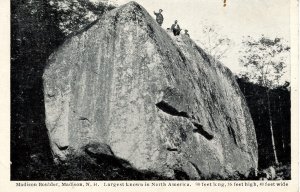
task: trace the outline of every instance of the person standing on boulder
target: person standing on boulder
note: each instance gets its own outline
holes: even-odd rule
[[[179,24],[178,26],[178,22],[176,19],[173,25],[172,23],[171,29],[174,35],[174,36],[178,36],[179,35],[181,30]]]
[[[154,10],[155,17],[156,15],[156,20],[159,25],[162,26],[162,25],[164,18],[162,14],[162,11],[164,10],[160,9],[159,8],[159,12],[157,14]]]
[[[187,29],[185,29],[185,33],[184,34],[189,37],[190,37],[190,36]]]

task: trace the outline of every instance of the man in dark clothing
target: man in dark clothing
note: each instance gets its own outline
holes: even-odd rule
[[[175,20],[174,24],[171,26],[171,30],[173,31],[174,36],[178,36],[179,35],[181,30],[180,27],[177,22],[179,21]]]
[[[184,34],[189,37],[190,37],[190,36],[187,29],[185,29],[185,33]]]
[[[159,25],[162,26],[162,25],[164,18],[162,14],[162,11],[164,10],[160,9],[159,8],[159,13],[156,13],[154,10],[155,17],[156,15],[156,20]]]

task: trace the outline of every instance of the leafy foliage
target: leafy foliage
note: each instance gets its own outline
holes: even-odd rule
[[[272,144],[270,128],[270,116],[267,114],[269,113],[268,96],[269,95],[270,110],[271,114],[271,118],[273,125],[274,138],[278,157],[278,161],[286,164],[290,164],[291,158],[291,120],[290,122],[291,115],[290,106],[291,108],[290,92],[288,88],[288,84],[284,86],[277,87],[269,90],[269,94],[266,92],[268,88],[250,82],[246,79],[242,78],[237,78],[237,81],[241,90],[245,97],[254,125],[256,133],[256,137],[258,145],[258,164],[260,168],[266,168],[270,166],[274,165],[274,154],[272,148]]]
[[[65,34],[63,35],[68,35],[73,32],[77,31],[82,28],[98,19],[98,18],[106,12],[114,8],[115,8],[115,6],[110,4],[109,5],[107,1],[91,2],[86,0],[51,0],[50,3],[57,11],[58,15],[60,15],[60,21],[59,26],[60,30]]]
[[[57,18],[56,12],[49,4],[47,0],[12,0],[11,3],[11,150],[12,152],[11,157],[14,163],[18,164],[24,162],[23,158],[27,158],[30,151],[38,149],[45,150],[46,145],[40,143],[47,142],[47,136],[45,127],[39,126],[44,124],[42,80],[41,78],[46,59],[55,48],[62,42],[64,37],[58,27],[59,20]]]
[[[267,99],[266,106],[269,123],[268,122],[269,126],[272,144],[272,149],[274,156],[274,163],[277,164],[279,163],[278,158],[275,139],[273,124],[274,124],[271,99],[270,92],[271,89],[279,86],[281,78],[285,72],[286,65],[288,54],[290,47],[286,45],[283,39],[279,38],[272,39],[265,37],[263,34],[260,38],[254,39],[249,36],[242,42],[243,46],[241,51],[242,55],[240,59],[241,64],[243,65],[245,70],[241,72],[241,76],[247,78],[251,81],[261,86],[265,87],[265,98]]]
[[[260,85],[271,88],[280,85],[281,81],[281,77],[284,75],[287,64],[288,54],[290,48],[285,41],[281,38],[276,38],[274,39],[268,38],[263,35],[259,38],[255,39],[249,36],[243,40],[242,45],[242,49],[240,52],[242,56],[240,59],[240,63],[242,64],[244,68],[243,72],[241,72],[241,76],[248,77],[250,81],[257,83]]]

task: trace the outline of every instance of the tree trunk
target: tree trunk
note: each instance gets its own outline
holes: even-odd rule
[[[270,126],[271,136],[272,143],[272,147],[274,155],[274,159],[276,166],[279,162],[278,161],[276,149],[274,135],[273,130],[273,126],[272,115],[271,110],[270,97],[269,93],[270,89],[268,87],[267,91],[267,95],[268,109],[268,114]]]
[[[284,129],[282,125],[283,124],[279,124],[281,125],[281,137],[282,145],[283,153],[285,153],[285,142],[284,133]],[[279,107],[280,121],[281,123],[283,121],[282,112],[281,98],[279,95]]]

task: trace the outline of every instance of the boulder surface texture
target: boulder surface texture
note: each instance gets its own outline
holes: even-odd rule
[[[103,143],[111,148],[114,155],[130,162],[132,166],[138,169],[155,171],[164,175],[173,177],[175,171],[183,171],[193,178],[198,178],[202,175],[209,176],[213,174],[217,174],[225,176],[237,171],[243,174],[248,174],[251,168],[257,169],[257,145],[255,132],[252,120],[246,103],[231,71],[206,53],[191,40],[188,36],[182,35],[174,37],[171,33],[161,28],[145,9],[135,2],[131,2],[107,13],[87,29],[71,36],[62,46],[51,55],[43,75],[46,118],[46,124],[53,154],[56,159],[65,160],[69,150],[83,155],[83,146]]]

